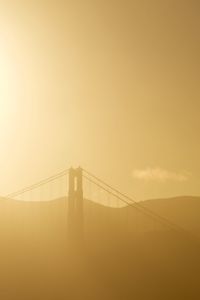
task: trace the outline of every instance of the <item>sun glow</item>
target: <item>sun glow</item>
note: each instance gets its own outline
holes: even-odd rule
[[[16,100],[19,80],[18,79],[17,71],[17,67],[16,63],[14,59],[14,45],[11,45],[3,35],[1,35],[0,40],[0,118],[1,126],[4,121],[10,117],[12,117],[13,110],[17,109],[16,108]]]

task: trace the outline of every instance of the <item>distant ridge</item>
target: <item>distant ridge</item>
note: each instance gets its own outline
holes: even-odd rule
[[[38,222],[43,224],[44,227],[48,226],[51,228],[55,226],[55,222],[59,228],[66,222],[67,216],[67,198],[61,198],[49,201],[39,202],[36,201],[32,202],[18,201],[4,198],[0,198],[0,223],[7,223],[6,219],[11,218],[13,224],[16,222],[30,223],[33,227],[35,221],[36,228]],[[140,202],[142,206],[178,225],[187,230],[200,235],[200,197],[185,196],[180,197],[157,199],[153,199]],[[85,200],[85,213],[89,223],[98,223],[105,223],[105,220],[111,218],[116,225],[119,216],[121,219],[120,224],[122,224],[124,219],[129,213],[129,218],[133,225],[138,217],[136,214],[138,212],[132,207],[112,208],[89,200]],[[142,221],[142,214],[139,215]]]

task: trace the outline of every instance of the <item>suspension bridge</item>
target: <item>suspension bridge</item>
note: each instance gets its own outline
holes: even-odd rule
[[[36,202],[42,203],[43,202],[55,201],[59,199],[64,199],[65,206],[64,207],[67,227],[66,229],[67,235],[80,240],[86,236],[91,227],[93,229],[98,227],[100,232],[102,226],[116,230],[120,230],[124,233],[132,235],[137,234],[142,232],[171,231],[177,232],[183,234],[189,234],[185,230],[164,217],[149,209],[141,202],[139,202],[116,189],[97,176],[86,170],[79,167],[67,169],[59,173],[12,193],[6,195],[5,198],[14,200],[23,201],[27,203]],[[88,226],[88,218],[92,222],[92,226]]]

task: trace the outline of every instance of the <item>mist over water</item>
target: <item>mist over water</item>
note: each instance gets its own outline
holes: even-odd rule
[[[0,287],[5,299],[100,299],[131,299],[136,298],[140,300],[153,299],[196,299],[200,294],[199,282],[200,266],[199,250],[200,250],[199,198],[185,197],[145,201],[137,203],[129,201],[125,204],[126,195],[116,191],[93,178],[94,182],[84,177],[85,171],[81,169],[70,169],[69,173],[59,175],[61,180],[60,187],[65,183],[64,189],[67,193],[67,197],[55,198],[45,202],[43,187],[51,193],[53,185],[58,193],[58,178],[54,177],[17,192],[13,194],[18,200],[2,198],[0,202],[0,210],[1,270],[0,274],[1,280]],[[43,195],[37,201],[29,196],[35,189],[41,189],[43,192],[34,192],[38,195]],[[85,190],[91,195],[100,196],[100,200],[96,201],[84,197]],[[21,192],[23,196],[23,201],[19,201]],[[99,204],[104,196],[103,204]]]

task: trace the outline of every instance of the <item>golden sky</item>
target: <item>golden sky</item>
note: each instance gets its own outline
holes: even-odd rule
[[[72,165],[81,165],[95,173],[121,190],[140,199],[181,195],[200,195],[200,144],[199,140],[200,122],[199,114],[200,108],[200,5],[198,0],[177,0],[87,1],[45,1],[41,0],[17,1],[2,0],[0,4],[0,135],[1,145],[0,156],[1,178],[0,186],[1,194],[7,193],[55,173]]]

